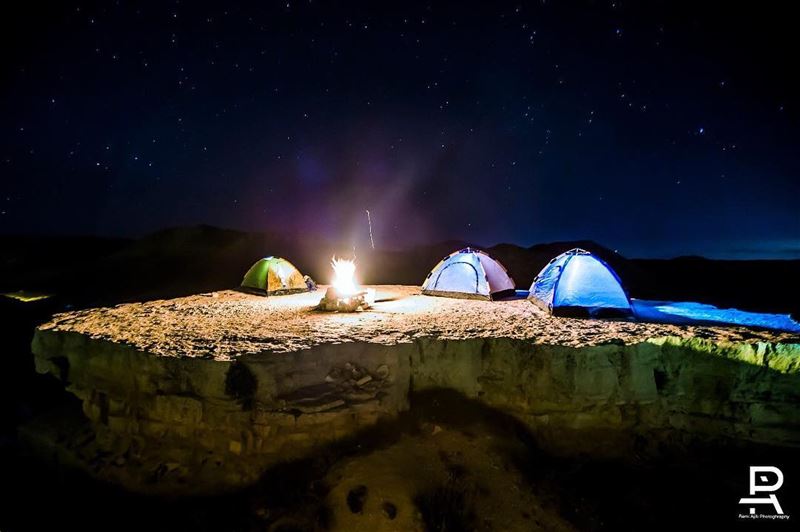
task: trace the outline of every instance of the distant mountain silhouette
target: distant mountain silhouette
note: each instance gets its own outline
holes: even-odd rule
[[[269,255],[283,256],[321,283],[329,282],[331,256],[353,257],[352,247],[307,235],[300,237],[267,232],[248,232],[201,225],[163,229],[139,239],[80,237],[0,236],[0,291],[35,290],[59,294],[61,298],[77,306],[114,303],[122,301],[169,297],[238,286],[244,273],[258,258]],[[552,258],[577,246],[596,254],[615,268],[632,297],[647,299],[700,301],[722,306],[761,311],[800,313],[800,283],[788,282],[800,273],[800,260],[735,261],[713,260],[693,256],[670,259],[629,259],[594,241],[581,240],[538,244],[528,247],[505,243],[482,248],[504,264],[520,289],[528,289],[534,277]],[[402,250],[358,249],[356,257],[360,281],[366,284],[421,284],[430,270],[449,253],[468,246],[479,247],[464,241],[451,240]]]

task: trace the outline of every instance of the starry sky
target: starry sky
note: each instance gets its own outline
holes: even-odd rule
[[[593,239],[628,256],[665,257],[687,254],[736,258],[800,258],[800,120],[800,86],[793,49],[794,21],[780,2],[739,3],[674,1],[404,2],[142,2],[106,1],[9,6],[3,20],[0,155],[0,233],[139,235],[165,227],[203,223],[246,230],[279,231],[368,244],[367,209],[370,213],[376,247],[394,248],[455,238],[487,245],[506,241],[522,245],[566,239]]]

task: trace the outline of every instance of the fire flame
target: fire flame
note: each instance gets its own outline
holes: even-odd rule
[[[338,259],[334,256],[331,262],[334,272],[334,278],[332,284],[340,296],[346,296],[356,294],[358,291],[355,280],[355,264],[353,260]]]

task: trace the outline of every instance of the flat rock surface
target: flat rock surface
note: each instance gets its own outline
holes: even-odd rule
[[[97,308],[55,315],[51,321],[41,326],[42,330],[75,332],[95,338],[126,344],[155,355],[164,356],[198,357],[229,360],[238,356],[267,352],[282,353],[305,349],[324,344],[352,342],[369,342],[389,345],[410,342],[416,338],[459,339],[504,337],[531,341],[535,343],[581,347],[611,342],[636,343],[652,338],[668,336],[706,339],[721,342],[767,342],[800,343],[799,335],[738,327],[686,326],[619,321],[561,318],[552,318],[525,299],[492,302],[488,301],[423,296],[416,286],[376,285],[376,303],[371,310],[353,313],[336,313],[319,311],[314,308],[325,293],[325,286],[314,292],[283,296],[267,297],[232,291],[223,291],[167,300],[123,304],[108,308]]]

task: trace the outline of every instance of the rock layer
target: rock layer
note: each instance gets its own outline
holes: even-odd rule
[[[270,298],[227,292],[63,314],[38,329],[32,342],[38,372],[56,375],[80,401],[91,426],[91,437],[69,438],[55,446],[98,475],[136,489],[211,491],[252,483],[264,470],[282,461],[310,456],[314,451],[406,411],[415,392],[449,389],[517,418],[548,452],[610,456],[656,453],[665,447],[680,447],[695,440],[800,446],[800,343],[792,336],[759,331],[549,318],[525,301],[497,302],[452,300],[422,296],[412,287],[378,287],[374,310],[352,314],[323,313],[312,310],[323,292]]]

